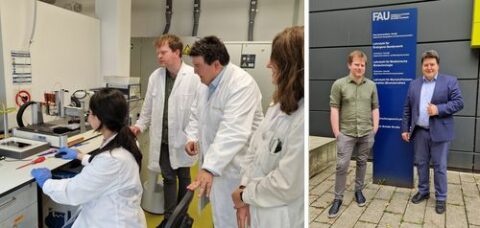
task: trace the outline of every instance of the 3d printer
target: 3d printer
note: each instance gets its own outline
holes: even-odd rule
[[[19,127],[13,130],[13,135],[17,137],[47,142],[52,146],[57,147],[67,146],[67,141],[68,137],[85,132],[89,127],[87,122],[85,121],[87,116],[86,104],[91,93],[85,90],[78,90],[73,93],[71,97],[71,104],[65,107],[64,97],[66,90],[61,89],[61,90],[53,92],[48,92],[44,94],[45,102],[39,102],[31,101],[21,106],[17,114],[17,123]],[[25,125],[23,121],[25,110],[29,107],[31,107],[31,125]],[[44,113],[50,116],[56,116],[61,118],[50,122],[43,122],[43,115]]]

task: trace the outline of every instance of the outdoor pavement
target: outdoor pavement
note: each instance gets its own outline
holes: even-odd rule
[[[334,163],[320,173],[310,179],[309,184],[309,228],[326,227],[337,227],[341,228],[356,227],[428,227],[444,227],[461,228],[465,227],[480,228],[480,174],[452,171],[448,171],[448,188],[447,209],[444,214],[438,215],[435,211],[435,202],[433,182],[433,169],[430,170],[431,188],[430,199],[415,205],[409,201],[417,191],[416,187],[412,189],[372,184],[372,163],[368,163],[367,173],[363,192],[367,200],[367,205],[363,207],[357,206],[354,197],[355,162],[351,161],[347,181],[347,188],[345,192],[342,206],[336,218],[328,218],[328,211],[334,198],[335,168]],[[415,170],[415,186],[417,182]]]

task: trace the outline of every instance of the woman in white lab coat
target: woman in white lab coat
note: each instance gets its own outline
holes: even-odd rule
[[[274,227],[295,228],[304,226],[304,104],[303,100],[304,94],[304,63],[303,58],[304,32],[303,27],[297,27],[287,28],[275,37],[272,44],[272,51],[270,60],[267,66],[272,69],[272,81],[277,87],[273,97],[273,101],[262,123],[254,134],[250,144],[244,168],[241,184],[237,190],[231,194],[237,211],[237,219],[238,227],[244,228],[246,223],[250,223],[251,227]]]
[[[140,168],[142,156],[136,143],[134,135],[129,129],[127,125],[128,108],[124,97],[120,91],[114,89],[106,88],[95,93],[90,100],[88,121],[93,128],[102,134],[104,139],[99,149],[89,154],[84,154],[76,150],[67,148],[61,148],[59,153],[65,159],[79,159],[85,167],[81,172],[72,178],[55,180],[51,178],[50,170],[43,168],[31,170],[33,175],[45,194],[57,203],[71,205],[80,205],[80,211],[72,227],[146,227],[145,215],[140,205],[142,193],[142,187],[140,179]]]

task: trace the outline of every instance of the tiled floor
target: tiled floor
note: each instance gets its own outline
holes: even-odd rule
[[[339,215],[335,218],[328,219],[328,210],[334,198],[335,164],[331,165],[324,171],[310,179],[309,208],[309,227],[313,228],[320,227],[338,227],[342,228],[355,227],[448,227],[456,228],[471,227],[480,227],[480,174],[475,174],[463,172],[448,171],[448,188],[447,211],[441,215],[436,214],[433,181],[432,181],[430,199],[419,204],[410,203],[410,199],[418,190],[372,184],[372,164],[368,162],[366,186],[363,192],[367,200],[367,205],[363,207],[357,206],[353,196],[353,185],[355,174],[355,162],[351,162],[347,183],[347,188]],[[431,169],[431,181],[433,178],[433,174]]]
[[[205,208],[201,211],[199,210],[198,205],[198,198],[196,195],[190,204],[188,212],[190,216],[194,219],[193,228],[209,228],[213,227],[212,217],[210,204]],[[163,219],[163,215],[159,215],[151,214],[145,211],[145,215],[147,220],[147,224],[148,228],[155,228]],[[191,173],[192,181],[197,176],[198,165],[196,165],[191,168]]]

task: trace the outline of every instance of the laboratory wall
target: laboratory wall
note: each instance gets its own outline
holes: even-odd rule
[[[371,58],[371,11],[410,8],[417,8],[418,12],[417,47],[417,75],[421,75],[421,70],[419,57],[425,50],[436,49],[440,55],[440,72],[458,77],[465,104],[464,109],[455,115],[455,129],[456,139],[452,142],[448,164],[449,168],[457,168],[469,170],[480,170],[480,122],[479,67],[480,63],[479,50],[470,48],[473,2],[469,0],[456,0],[414,1],[403,0],[381,1],[367,0],[363,1],[333,0],[316,1],[311,0],[309,10],[310,38],[310,76],[310,135],[332,137],[332,133],[329,119],[329,95],[331,86],[335,80],[348,74],[347,62],[346,56],[356,48],[364,51]],[[367,77],[371,77],[371,65],[369,64],[366,71]]]
[[[217,35],[224,40],[235,41],[242,41],[247,40],[249,15],[250,0],[201,0],[200,3],[201,12],[197,36]],[[285,27],[295,25],[304,25],[304,0],[258,0],[253,33],[253,41],[269,41],[280,31]],[[132,37],[156,37],[163,33],[166,21],[165,13],[166,5],[166,1],[152,0],[132,0],[131,28],[131,33]],[[192,36],[194,0],[174,0],[172,8],[172,18],[169,32],[181,36]],[[68,0],[56,0],[55,6],[68,8],[72,9],[74,5],[81,5],[81,13],[87,15],[95,17],[95,0],[81,0],[74,1]],[[97,1],[107,1],[105,0],[96,0]]]
[[[0,0],[0,35],[1,53],[0,64],[1,68],[0,75],[0,93],[1,103],[6,103],[7,107],[16,107],[15,96],[19,90],[27,90],[31,95],[31,100],[38,101],[43,101],[43,92],[57,90],[63,88],[72,91],[80,89],[99,87],[104,80],[100,77],[100,23],[97,19],[37,1],[37,10],[35,14],[33,1],[25,0]],[[31,83],[13,83],[12,74],[13,69],[11,51],[30,51],[31,57]],[[16,127],[15,117],[12,113],[9,117],[9,128]],[[33,42],[29,48],[29,43],[32,25],[36,24],[34,31]],[[36,22],[32,21],[36,14]]]
[[[201,12],[198,32],[198,36],[216,35],[220,37],[224,40],[239,41],[247,40],[250,0],[201,0]],[[285,27],[295,25],[303,25],[304,11],[304,7],[303,0],[259,0],[257,3],[257,13],[255,18],[254,35],[254,41],[263,41],[270,40],[280,31]],[[165,1],[147,0],[136,0],[132,7],[132,37],[150,37],[162,34],[165,23]],[[193,1],[173,1],[173,11],[171,28],[170,32],[182,36],[191,36],[193,25]]]

